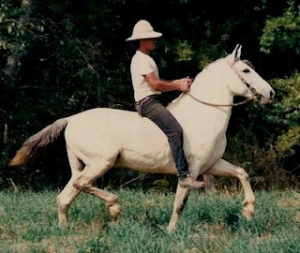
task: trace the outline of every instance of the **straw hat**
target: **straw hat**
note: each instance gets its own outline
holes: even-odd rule
[[[153,29],[153,28],[149,22],[145,20],[141,20],[137,22],[133,29],[132,36],[126,39],[126,41],[130,41],[142,39],[157,38],[162,36],[162,33],[156,32]]]

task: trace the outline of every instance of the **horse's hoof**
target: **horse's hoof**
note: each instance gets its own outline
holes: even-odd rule
[[[167,228],[167,230],[170,234],[171,233],[175,231],[176,225],[174,224],[169,224]]]
[[[64,229],[67,227],[67,222],[65,221],[59,221],[59,228]]]
[[[171,233],[175,231],[175,228],[172,228],[168,226],[167,230],[169,234],[170,233]]]
[[[251,220],[254,214],[254,212],[255,211],[251,210],[244,209],[243,211],[243,215],[249,222]]]
[[[108,207],[108,212],[109,210],[110,215],[113,219],[117,219],[121,212],[121,208],[119,204],[117,203],[115,204],[114,204]]]
[[[62,229],[66,228],[67,224],[67,218],[65,214],[59,214],[59,227]]]

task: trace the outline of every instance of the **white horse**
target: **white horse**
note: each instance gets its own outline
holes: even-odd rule
[[[38,149],[53,141],[65,128],[65,137],[69,161],[72,172],[71,179],[57,198],[59,225],[64,226],[67,222],[67,212],[74,199],[82,191],[95,195],[105,202],[112,217],[117,218],[121,211],[117,196],[113,194],[93,186],[93,182],[113,167],[125,167],[145,173],[158,173],[177,174],[167,138],[161,130],[147,118],[143,118],[134,112],[102,108],[96,108],[68,117],[60,119],[29,138],[23,145],[12,160],[10,165],[19,165],[31,158]],[[193,176],[204,175],[231,176],[239,179],[243,187],[245,195],[243,213],[246,218],[250,218],[254,214],[255,198],[251,188],[247,174],[244,169],[236,166],[222,159],[226,145],[226,132],[231,113],[234,96],[243,96],[250,100],[257,100],[262,103],[270,102],[276,93],[269,84],[265,81],[248,65],[244,61],[240,60],[241,46],[237,46],[231,54],[212,63],[196,76],[189,93],[183,94],[167,107],[184,129],[184,149],[189,165],[189,169]],[[178,186],[175,198],[173,211],[168,230],[173,230],[178,219],[186,198],[191,190]]]

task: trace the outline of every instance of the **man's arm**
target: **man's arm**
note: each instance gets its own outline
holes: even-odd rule
[[[193,81],[189,78],[185,78],[172,81],[166,81],[158,78],[156,74],[153,72],[144,76],[145,79],[149,84],[153,90],[164,92],[167,91],[178,90],[183,92],[187,92],[189,89],[192,82]]]

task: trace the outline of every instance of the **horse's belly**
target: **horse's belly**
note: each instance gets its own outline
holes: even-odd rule
[[[176,172],[175,164],[170,151],[169,144],[165,145],[161,143],[155,145],[155,146],[151,145],[147,145],[147,143],[143,143],[143,145],[140,143],[133,148],[127,146],[123,147],[119,157],[116,162],[115,167],[124,167],[143,172],[148,173],[158,173],[175,174]]]

